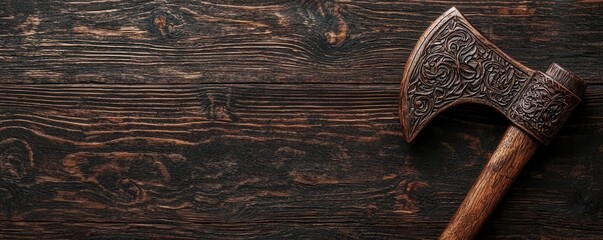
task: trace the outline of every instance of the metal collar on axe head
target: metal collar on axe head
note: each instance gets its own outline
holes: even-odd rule
[[[484,104],[492,107],[507,117],[514,124],[544,144],[548,144],[568,118],[573,110],[580,101],[579,97],[587,85],[578,77],[556,64],[551,64],[546,73],[532,70],[508,56],[479,33],[456,8],[451,8],[432,24],[422,36],[408,59],[401,84],[400,107],[400,118],[406,140],[410,141],[439,113],[455,105],[470,102]]]

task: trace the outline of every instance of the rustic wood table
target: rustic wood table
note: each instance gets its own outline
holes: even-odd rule
[[[427,128],[412,145],[402,140],[398,111],[399,84],[405,62],[417,39],[435,18],[452,6],[458,7],[476,27],[502,49],[526,65],[542,71],[554,61],[582,76],[590,84],[578,109],[550,146],[540,148],[481,232],[479,239],[603,239],[603,1],[387,1],[281,0],[249,1],[133,0],[63,1],[5,0],[0,2],[0,239],[39,238],[138,239],[158,238],[263,239],[435,239],[441,233],[497,144],[509,122],[490,109],[469,105],[447,112]]]

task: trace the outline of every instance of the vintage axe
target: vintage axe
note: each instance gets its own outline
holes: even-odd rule
[[[464,103],[478,103],[492,107],[508,118],[511,122],[496,150],[439,239],[473,239],[481,226],[541,143],[547,144],[560,129],[580,101],[580,97],[586,87],[585,82],[575,75],[556,64],[551,64],[546,72],[534,71],[510,57],[481,35],[456,8],[451,8],[434,22],[422,35],[407,61],[401,82],[400,117],[405,139],[410,141],[439,113],[451,107]]]

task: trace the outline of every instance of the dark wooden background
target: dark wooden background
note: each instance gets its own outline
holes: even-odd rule
[[[0,4],[0,239],[40,238],[135,239],[162,238],[263,239],[435,239],[444,228],[495,147],[508,122],[493,111],[477,106],[464,106],[443,114],[410,145],[402,140],[397,107],[400,81],[405,61],[420,35],[436,17],[454,5],[486,36],[525,65],[542,70],[554,61],[582,76],[590,84],[582,104],[552,144],[539,150],[481,232],[479,239],[602,239],[603,231],[603,2],[596,0],[570,1],[403,1],[267,0],[263,1],[221,0],[121,0],[67,1],[2,0]]]

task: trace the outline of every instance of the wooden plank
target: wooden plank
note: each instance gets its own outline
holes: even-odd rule
[[[11,239],[41,236],[57,238],[87,237],[96,239],[199,238],[222,239],[348,238],[435,239],[445,226],[494,149],[507,124],[497,113],[474,106],[456,108],[439,117],[411,145],[402,140],[397,111],[398,86],[393,84],[356,85],[352,86],[310,84],[280,85],[172,85],[40,84],[36,85],[0,85],[0,238]],[[603,151],[602,138],[603,86],[590,86],[583,103],[552,144],[539,150],[486,226],[480,238],[522,239],[594,239],[603,235],[603,182],[601,178]]]
[[[598,1],[479,1],[354,1],[314,0],[296,1],[266,0],[262,1],[222,0],[198,1],[187,0],[171,1],[137,0],[62,1],[6,0],[0,4],[0,81],[18,83],[225,83],[243,82],[248,83],[398,83],[407,57],[421,34],[431,22],[450,7],[457,6],[475,26],[496,44],[523,63],[536,69],[545,70],[549,63],[557,62],[591,82],[601,82],[603,59],[603,5]]]

